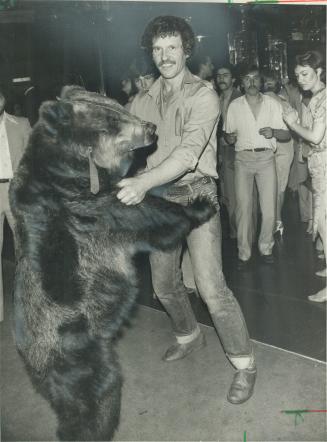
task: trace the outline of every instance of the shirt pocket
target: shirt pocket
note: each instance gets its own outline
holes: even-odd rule
[[[182,135],[182,130],[184,122],[184,113],[182,108],[180,107],[178,107],[176,111],[175,118],[175,136],[181,137]]]

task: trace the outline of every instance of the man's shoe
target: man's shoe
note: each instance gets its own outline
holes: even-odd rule
[[[233,404],[241,404],[245,402],[252,396],[254,388],[256,377],[257,372],[256,368],[247,369],[239,370],[235,373],[234,378],[227,396],[228,401]]]
[[[321,290],[320,291],[313,295],[308,296],[308,298],[310,301],[317,302],[326,302],[327,300],[327,289],[325,288]]]
[[[243,259],[238,258],[237,265],[237,270],[241,271],[249,269],[250,265],[250,259],[246,260],[241,260]]]
[[[267,255],[261,255],[262,262],[265,264],[273,264],[275,262],[274,258],[275,257],[271,254]]]
[[[205,337],[201,331],[200,333],[195,339],[188,343],[184,344],[177,343],[170,347],[166,352],[162,359],[163,361],[168,362],[172,362],[183,358],[194,351],[198,350],[205,346],[206,342]]]
[[[323,269],[319,271],[318,271],[314,274],[320,277],[325,277],[326,279],[327,275],[327,268],[326,268],[324,269]]]

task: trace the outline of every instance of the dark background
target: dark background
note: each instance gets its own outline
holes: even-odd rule
[[[39,93],[40,100],[51,98],[57,93],[63,83],[79,83],[92,90],[99,90],[102,84],[109,95],[119,99],[119,83],[132,61],[141,55],[140,44],[141,35],[147,22],[157,15],[167,14],[181,16],[188,19],[196,35],[206,36],[201,40],[200,46],[213,60],[216,65],[228,59],[227,33],[239,30],[241,25],[241,11],[245,9],[248,19],[248,27],[256,30],[258,38],[259,63],[264,64],[267,32],[287,40],[293,28],[310,28],[314,24],[323,30],[319,45],[324,47],[325,39],[325,6],[289,5],[264,5],[255,3],[251,5],[207,3],[133,2],[43,1],[13,0],[6,9],[0,10],[0,69],[1,81],[8,84],[7,90],[11,92],[12,99],[8,102],[17,101],[25,84],[13,85],[12,78],[30,76]],[[290,64],[296,53],[305,51],[308,47],[317,46],[317,42],[299,41],[289,41],[288,48]]]

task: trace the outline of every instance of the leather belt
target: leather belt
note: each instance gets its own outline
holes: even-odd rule
[[[205,177],[200,178],[195,181],[184,184],[181,185],[177,184],[170,185],[167,189],[168,195],[173,196],[182,196],[188,193],[193,189],[197,189],[202,187],[203,185],[211,183],[215,183],[213,178],[208,176],[203,176]]]
[[[0,183],[7,183],[11,180],[8,179],[0,179]]]
[[[261,152],[271,150],[270,148],[255,148],[253,149],[244,149],[244,151],[259,152]]]

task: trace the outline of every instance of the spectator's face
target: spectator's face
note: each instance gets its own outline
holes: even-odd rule
[[[202,65],[202,69],[204,78],[207,79],[207,78],[211,78],[213,74],[214,66],[210,57],[207,57],[206,59],[206,63]]]
[[[305,66],[297,65],[295,68],[295,75],[297,79],[299,86],[305,91],[311,90],[320,80],[320,73],[321,71],[318,67],[317,71],[311,67],[309,66]]]
[[[152,48],[153,59],[155,64],[159,70],[163,78],[170,79],[174,78],[181,72],[185,69],[186,61],[188,57],[184,52],[181,37],[180,35],[171,35],[173,36],[159,37],[153,39],[153,50]]]
[[[138,91],[148,91],[154,82],[155,79],[153,75],[151,74],[146,74],[148,75],[139,76],[139,77],[135,79],[135,84]]]
[[[1,92],[0,90],[0,117],[3,113],[5,108],[5,99],[2,93]]]
[[[217,78],[217,84],[220,90],[223,91],[230,89],[233,85],[233,80],[231,72],[226,68],[221,68],[217,70],[217,75],[216,80]]]
[[[121,88],[124,93],[129,96],[131,94],[132,88],[132,83],[130,79],[125,79],[121,81]]]
[[[272,77],[266,77],[264,80],[264,91],[267,92],[274,92],[276,91],[277,81]]]
[[[257,95],[260,91],[261,85],[261,79],[260,75],[258,71],[253,71],[245,75],[242,79],[242,84],[244,88],[245,93],[248,95],[253,96]]]

